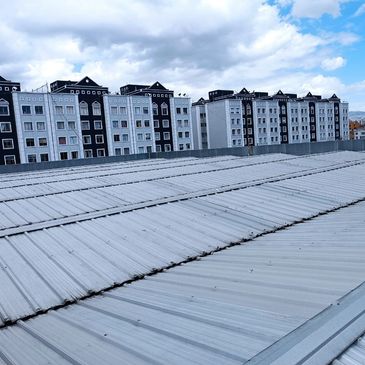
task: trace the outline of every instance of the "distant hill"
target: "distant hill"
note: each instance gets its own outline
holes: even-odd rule
[[[354,120],[360,120],[365,119],[365,112],[363,111],[349,111],[349,119]]]

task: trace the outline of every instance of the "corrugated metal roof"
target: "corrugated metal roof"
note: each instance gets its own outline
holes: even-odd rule
[[[71,224],[61,225],[56,221],[54,227],[37,226],[37,231],[8,235],[0,239],[0,274],[3,290],[6,295],[0,297],[0,324],[18,319],[76,299],[162,268],[214,250],[220,247],[267,232],[352,202],[365,197],[362,181],[365,177],[365,164],[334,170],[245,188],[151,207],[147,209],[130,210],[126,213],[86,220],[81,222],[71,220]],[[342,154],[331,154],[337,167],[337,157],[343,158]],[[310,164],[311,158],[304,162]],[[281,172],[276,164],[277,173]],[[351,190],[346,188],[351,185]]]
[[[365,363],[365,338],[360,338],[351,346],[340,356],[335,360],[332,363],[332,365],[364,365]]]
[[[52,311],[34,318],[0,330],[0,364],[101,364],[242,364],[304,323],[364,281],[365,273],[365,217],[365,203],[358,203],[245,243],[173,268],[64,308]],[[236,234],[235,225],[226,226],[223,213],[215,222],[214,215],[203,216],[202,227],[212,218],[211,225],[220,228],[215,238],[209,234],[213,229],[195,237],[197,244],[203,236],[210,241],[222,241],[227,233]],[[325,179],[323,174],[322,179],[334,194],[334,179]],[[293,179],[292,189],[302,187],[297,178]],[[345,181],[341,174],[337,174],[342,189]],[[353,170],[349,175],[356,181]],[[287,207],[284,202],[282,216]],[[180,205],[185,210],[182,202],[171,206]],[[188,234],[183,242],[189,242]],[[312,175],[313,180],[321,175]],[[320,192],[325,186],[320,185]]]

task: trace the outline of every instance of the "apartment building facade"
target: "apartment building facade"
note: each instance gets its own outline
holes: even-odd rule
[[[7,80],[0,75],[0,164],[13,164],[20,163],[20,159],[18,139],[12,94],[13,92],[17,92],[21,90],[20,83]]]
[[[330,98],[324,99],[320,96],[309,93],[303,97],[299,97],[295,94],[285,94],[279,90],[276,94],[271,96],[266,92],[250,92],[244,87],[239,93],[235,93],[231,90],[216,90],[209,92],[209,100],[199,99],[192,107],[193,124],[196,145],[200,148],[221,148],[226,147],[264,145],[313,142],[320,141],[347,140],[349,136],[348,103],[342,102],[335,94]]]
[[[189,150],[194,148],[191,111],[191,103],[190,98],[182,96],[174,97],[174,91],[166,89],[160,82],[156,81],[152,86],[144,85],[128,84],[120,88],[121,95],[137,95],[150,97],[152,102],[153,123],[156,152],[165,152],[183,150]]]
[[[12,96],[13,98],[15,117],[18,134],[18,139],[20,159],[20,163],[30,163],[51,161],[83,158],[82,138],[78,99],[77,95],[58,93],[56,94],[40,92],[13,92]]]

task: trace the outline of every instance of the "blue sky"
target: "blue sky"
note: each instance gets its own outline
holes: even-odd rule
[[[221,88],[238,91],[245,87],[249,90],[260,90],[274,93],[280,90],[305,95],[308,91],[328,97],[335,93],[341,98],[350,102],[350,110],[365,110],[365,2],[358,0],[131,0],[78,0],[76,7],[74,0],[55,1],[35,0],[13,0],[3,3],[0,15],[0,41],[2,48],[0,55],[0,75],[22,83],[23,89],[30,90],[58,79],[80,79],[87,75],[113,92],[126,83],[148,84],[158,81],[177,92],[187,93],[194,101],[202,96],[207,98],[208,91]]]

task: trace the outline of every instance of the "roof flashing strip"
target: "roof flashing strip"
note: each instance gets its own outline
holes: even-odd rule
[[[262,365],[266,364],[277,365],[317,365],[328,364],[332,361],[350,346],[359,337],[365,332],[365,281],[363,283],[318,314],[293,331],[243,364],[246,365]]]

